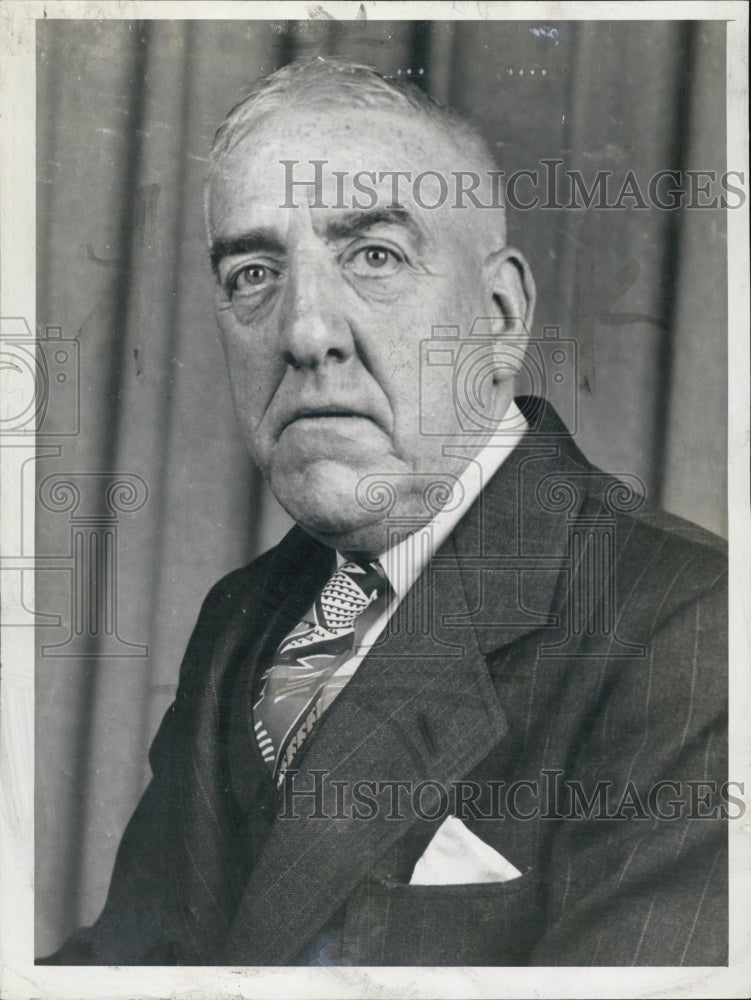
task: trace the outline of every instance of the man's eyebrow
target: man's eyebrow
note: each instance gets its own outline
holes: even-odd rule
[[[272,230],[262,227],[235,237],[221,238],[213,242],[210,251],[210,259],[213,272],[217,275],[220,262],[226,257],[257,252],[264,252],[280,254],[285,254],[285,247]]]
[[[329,238],[347,238],[362,233],[380,224],[400,226],[407,229],[421,244],[424,239],[424,234],[421,228],[410,213],[402,208],[380,208],[357,211],[346,211],[329,220],[326,225],[326,233]]]

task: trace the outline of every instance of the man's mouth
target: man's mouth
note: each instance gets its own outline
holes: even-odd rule
[[[335,404],[302,408],[296,411],[286,423],[285,428],[305,420],[325,420],[334,418],[372,420],[369,414]]]
[[[294,438],[307,441],[335,447],[337,442],[348,442],[347,447],[352,447],[358,442],[364,446],[368,441],[372,442],[373,432],[388,434],[388,430],[377,405],[372,403],[364,392],[358,395],[355,391],[347,393],[331,393],[327,399],[324,394],[302,393],[295,399],[290,399],[279,407],[276,416],[277,440],[288,432]]]

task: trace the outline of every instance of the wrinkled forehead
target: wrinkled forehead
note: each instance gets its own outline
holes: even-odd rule
[[[303,207],[315,213],[340,209],[392,210],[399,207],[421,218],[428,229],[453,225],[458,231],[494,234],[492,242],[502,241],[503,227],[499,175],[488,158],[460,144],[445,126],[409,109],[326,107],[280,110],[235,127],[225,150],[215,155],[210,174],[207,203],[210,230],[225,229],[229,220],[253,212],[293,211]]]

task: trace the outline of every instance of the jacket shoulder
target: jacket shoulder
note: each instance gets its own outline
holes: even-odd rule
[[[651,620],[653,629],[658,631],[677,613],[698,602],[712,609],[711,618],[718,624],[727,619],[727,544],[722,538],[686,520],[645,503],[637,512],[617,517],[614,522],[615,572],[619,604],[624,612],[624,627],[628,619]]]
[[[649,528],[665,533],[675,538],[677,543],[683,542],[690,547],[697,546],[714,553],[723,562],[727,561],[728,544],[725,539],[710,531],[690,521],[645,502],[642,509],[637,512],[635,518],[643,528]]]

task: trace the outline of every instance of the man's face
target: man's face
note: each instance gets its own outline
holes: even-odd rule
[[[475,316],[499,314],[486,261],[489,252],[488,225],[500,226],[499,212],[452,208],[453,196],[441,208],[427,209],[415,203],[410,183],[400,183],[398,208],[394,208],[391,177],[377,185],[377,202],[353,189],[352,177],[360,171],[435,170],[450,178],[460,155],[451,140],[429,122],[389,110],[336,108],[277,113],[249,132],[222,159],[210,192],[209,217],[212,245],[219,251],[216,307],[237,410],[250,451],[283,507],[313,536],[342,550],[382,551],[386,541],[382,514],[366,508],[356,490],[363,477],[377,475],[397,491],[397,505],[390,513],[420,517],[427,475],[459,474],[468,459],[443,455],[443,439],[421,434],[420,417],[452,410],[450,371],[440,367],[420,373],[420,344],[436,325],[458,326],[465,334]],[[284,161],[295,160],[293,180],[313,178],[312,160],[324,160],[321,186],[287,188]],[[432,205],[439,197],[426,181],[417,197]],[[508,403],[508,394],[498,393],[499,419]],[[369,208],[353,209],[353,198]]]

